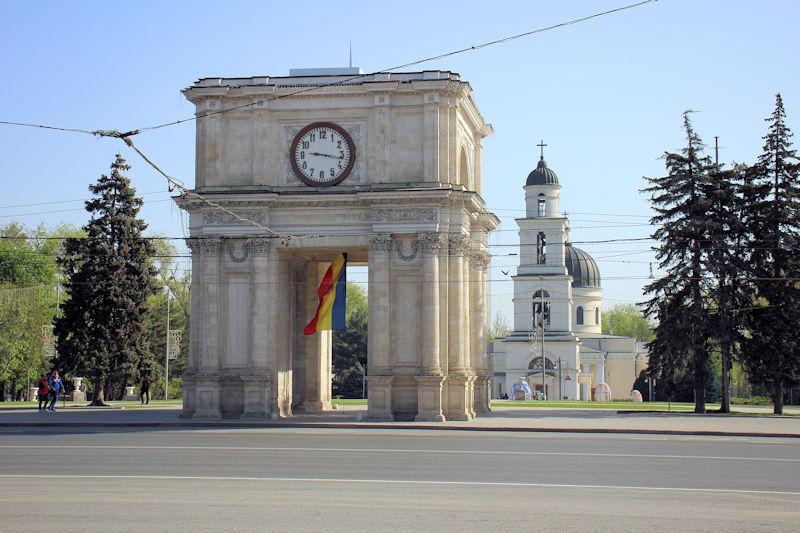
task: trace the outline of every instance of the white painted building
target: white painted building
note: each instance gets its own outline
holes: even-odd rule
[[[647,354],[642,343],[632,338],[601,334],[602,292],[599,267],[589,254],[571,245],[569,239],[569,219],[560,211],[560,187],[556,173],[548,167],[542,155],[536,169],[528,175],[525,187],[526,217],[517,220],[520,239],[520,264],[514,279],[514,328],[512,334],[491,342],[490,353],[493,364],[492,395],[497,398],[505,394],[512,398],[515,383],[526,380],[535,396],[543,391],[547,399],[595,399],[598,385],[606,383],[613,398],[628,398],[634,382],[647,363]],[[537,325],[542,323],[542,307],[544,311],[544,374],[542,370],[542,336],[540,327],[533,327],[535,313]]]

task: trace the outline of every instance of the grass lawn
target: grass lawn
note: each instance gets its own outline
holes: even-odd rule
[[[330,402],[335,405],[362,405],[367,406],[367,399],[334,399]]]
[[[17,408],[24,407],[38,408],[38,401],[31,402],[23,401],[8,401],[4,402],[0,402],[0,409],[7,408]],[[182,405],[182,399],[171,399],[169,400],[150,400],[150,406],[178,406]],[[108,401],[109,404],[115,407],[120,407],[133,408],[137,406],[141,406],[139,401]],[[87,401],[78,402],[66,401],[66,407],[77,407],[86,406],[90,403]],[[56,405],[60,407],[65,404],[60,399]]]

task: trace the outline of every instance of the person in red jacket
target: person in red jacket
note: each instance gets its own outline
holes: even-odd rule
[[[42,412],[47,406],[49,398],[49,381],[46,375],[42,374],[39,380],[38,385],[38,391],[37,391],[39,406],[39,412]]]

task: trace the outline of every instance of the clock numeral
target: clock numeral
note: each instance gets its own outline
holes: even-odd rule
[[[338,168],[340,169],[342,168],[342,164],[340,160],[338,163]]]
[[[330,171],[330,177],[335,177],[335,173],[334,168],[330,168],[329,173]]]
[[[327,137],[327,131],[323,129],[319,131],[319,135],[320,139],[326,139]]]
[[[302,141],[302,148],[304,149],[308,149],[310,147],[310,143],[307,141]]]
[[[316,134],[312,133],[309,134],[310,142],[315,142],[316,140]]]
[[[337,149],[341,149],[342,145],[341,147],[341,141],[337,141]]]
[[[314,173],[314,169],[313,166],[310,170],[310,177],[312,177],[313,179]]]
[[[324,180],[325,176],[325,175],[324,171],[320,171],[319,176],[320,180]]]
[[[308,168],[307,167],[307,162],[305,161],[303,161],[301,168],[304,169]]]
[[[300,159],[305,159],[305,153],[306,152],[302,151],[300,153]]]
[[[343,158],[345,157],[344,151],[340,150],[340,157]]]

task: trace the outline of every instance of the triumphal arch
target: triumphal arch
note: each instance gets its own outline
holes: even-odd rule
[[[477,109],[469,84],[450,71],[430,71],[359,76],[358,69],[303,69],[284,77],[204,78],[183,91],[196,110],[196,189],[203,199],[187,193],[176,200],[189,215],[193,275],[189,362],[184,377],[183,417],[278,418],[301,412],[320,412],[331,408],[331,332],[303,336],[303,327],[314,314],[320,278],[337,253],[347,252],[350,264],[368,266],[368,416],[375,419],[468,420],[489,409],[489,366],[486,346],[488,233],[499,224],[482,202],[481,141],[492,131]]]

